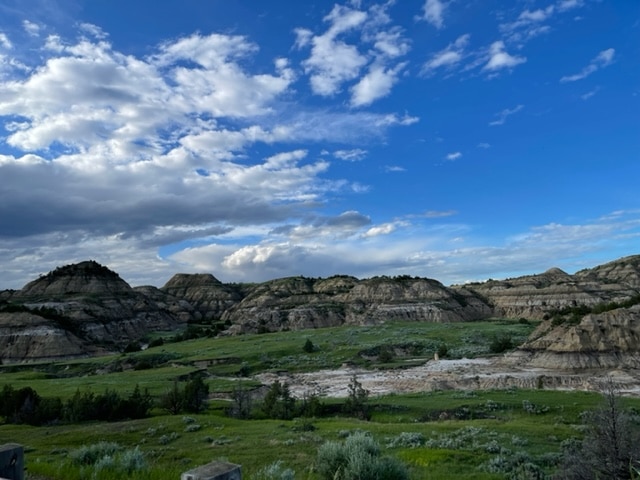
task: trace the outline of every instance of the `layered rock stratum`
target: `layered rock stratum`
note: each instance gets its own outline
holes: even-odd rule
[[[93,261],[60,267],[16,290],[0,291],[0,359],[4,362],[36,361],[94,355],[123,350],[130,342],[144,342],[152,332],[181,332],[190,323],[209,325],[222,334],[258,333],[294,329],[318,328],[342,325],[374,325],[395,320],[423,322],[458,322],[500,317],[542,321],[529,340],[511,355],[511,361],[562,368],[595,368],[612,365],[637,366],[640,310],[640,256],[631,256],[571,275],[554,267],[541,274],[448,287],[433,279],[405,276],[362,279],[341,275],[324,278],[293,277],[252,284],[225,284],[210,274],[177,274],[160,288],[149,286],[132,287],[111,270]]]

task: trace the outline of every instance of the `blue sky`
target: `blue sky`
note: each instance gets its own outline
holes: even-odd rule
[[[57,266],[92,258],[116,271],[130,283],[162,286],[175,272],[210,272],[224,282],[260,281],[293,275],[320,277],[347,273],[361,278],[404,274],[434,278],[448,284],[537,273],[555,266],[570,272],[640,252],[640,197],[637,185],[640,172],[640,2],[632,0],[421,0],[328,2],[160,0],[4,0],[0,7],[0,288],[16,288]]]

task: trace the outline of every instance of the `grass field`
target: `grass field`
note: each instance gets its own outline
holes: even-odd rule
[[[296,479],[317,479],[313,466],[318,447],[327,440],[340,440],[353,431],[368,431],[380,445],[385,454],[399,458],[409,466],[411,479],[503,479],[515,471],[510,462],[530,463],[550,473],[558,460],[563,440],[582,437],[581,413],[597,406],[602,398],[595,393],[513,389],[498,391],[441,391],[370,398],[371,419],[366,421],[334,415],[315,419],[273,420],[237,420],[224,415],[229,401],[212,399],[205,414],[170,416],[156,407],[149,418],[134,421],[36,427],[21,425],[0,425],[0,443],[16,442],[25,445],[28,474],[54,479],[178,479],[181,472],[219,458],[242,465],[243,478],[253,479],[261,469],[279,460],[284,467],[294,470]],[[346,362],[373,368],[411,364],[408,359],[423,363],[444,342],[451,356],[486,356],[491,338],[507,333],[517,341],[526,337],[535,326],[506,320],[459,324],[394,323],[376,327],[344,327],[332,329],[204,339],[171,344],[132,354],[38,365],[3,366],[0,370],[0,387],[8,383],[16,388],[31,386],[42,396],[68,398],[79,388],[100,392],[106,388],[129,393],[137,384],[158,396],[167,390],[174,381],[202,368],[210,374],[207,381],[213,393],[230,391],[238,376],[271,370],[308,371],[323,368],[335,368]],[[99,468],[74,462],[74,451],[101,442],[116,442],[123,450],[109,461],[117,463],[128,452],[144,457],[144,468],[124,473],[110,463]],[[385,345],[404,346],[409,358],[391,358],[382,366],[365,353]],[[306,354],[302,348],[308,337],[317,349]],[[136,371],[130,367],[144,360],[152,367]],[[625,404],[640,410],[640,401],[625,398]],[[339,400],[322,399],[328,404]]]

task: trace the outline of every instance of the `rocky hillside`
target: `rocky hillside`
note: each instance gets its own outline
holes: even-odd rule
[[[133,289],[114,272],[92,261],[88,261],[59,268],[27,284],[19,291],[4,291],[0,301],[0,358],[6,362],[76,357],[121,350],[130,343],[143,338],[153,331],[176,330],[184,327],[184,322],[168,308],[168,303],[178,303],[165,295],[164,302],[151,301],[149,296]]]
[[[92,261],[61,267],[29,283],[19,291],[0,291],[0,359],[5,362],[26,361],[83,356],[123,350],[130,342],[142,342],[154,331],[181,332],[190,323],[204,326],[208,331],[226,334],[252,333],[345,325],[377,324],[391,320],[426,322],[451,322],[503,317],[544,320],[539,330],[518,354],[518,361],[545,362],[556,357],[556,364],[571,363],[582,366],[595,365],[594,360],[567,356],[567,352],[601,352],[599,361],[605,362],[605,354],[621,355],[635,350],[640,298],[640,256],[625,258],[571,275],[555,268],[540,274],[504,280],[448,287],[433,279],[404,276],[363,279],[341,275],[325,278],[290,277],[254,284],[224,284],[210,274],[177,274],[161,288],[146,286],[132,288],[114,272]]]
[[[465,287],[484,297],[493,309],[496,316],[512,318],[544,319],[567,307],[584,306],[591,307],[612,302],[620,302],[637,295],[640,290],[640,255],[620,259],[592,269],[581,270],[572,276],[557,268],[553,268],[541,274],[496,281],[492,280],[482,283],[469,285]]]
[[[222,320],[232,324],[230,332],[256,332],[325,327],[347,324],[357,325],[376,324],[391,320],[439,322],[451,322],[487,318],[492,312],[485,302],[474,293],[465,289],[453,290],[432,279],[405,277],[378,277],[362,280],[346,276],[336,276],[325,279],[314,279],[299,277],[280,279],[260,284],[251,289],[241,301],[224,312]]]

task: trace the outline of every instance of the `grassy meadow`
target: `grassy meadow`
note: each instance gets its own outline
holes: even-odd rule
[[[220,458],[242,466],[243,478],[286,478],[265,476],[263,469],[279,460],[281,467],[295,471],[295,479],[319,479],[313,467],[317,448],[327,441],[342,441],[350,432],[367,431],[379,444],[384,455],[396,457],[408,466],[411,479],[478,479],[535,478],[516,475],[529,464],[547,474],[556,467],[563,442],[583,436],[582,413],[600,404],[600,394],[540,390],[442,391],[368,398],[372,419],[365,421],[338,415],[289,420],[235,419],[224,414],[230,402],[225,398],[240,381],[247,387],[257,384],[250,375],[267,371],[301,372],[340,367],[346,363],[368,368],[397,368],[426,362],[444,344],[449,358],[485,356],[493,339],[506,335],[519,344],[536,326],[523,322],[500,320],[483,322],[447,324],[390,323],[379,326],[347,327],[232,337],[208,338],[171,343],[130,354],[42,364],[0,366],[0,386],[31,387],[43,397],[69,398],[79,389],[99,393],[108,388],[126,394],[138,385],[156,397],[163,396],[176,380],[186,379],[192,372],[205,371],[212,398],[205,413],[193,415],[170,415],[156,406],[149,418],[119,422],[98,422],[41,426],[0,424],[0,444],[14,442],[25,445],[28,476],[52,479],[177,479],[183,471]],[[115,443],[119,450],[93,466],[77,461],[79,449],[102,442]],[[391,345],[395,353],[380,362],[374,354]],[[625,399],[626,405],[640,410],[640,401]],[[303,346],[308,338],[314,344],[313,352],[305,352]],[[343,400],[322,398],[324,404],[337,404]],[[136,465],[141,468],[117,469],[118,464]]]

